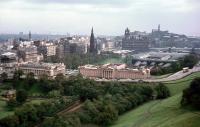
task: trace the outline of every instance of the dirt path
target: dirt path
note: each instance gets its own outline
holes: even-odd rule
[[[63,115],[69,113],[74,112],[81,108],[83,105],[84,104],[79,101],[78,101],[76,102],[67,108],[57,113],[57,115]]]

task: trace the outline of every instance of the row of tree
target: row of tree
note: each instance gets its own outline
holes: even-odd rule
[[[190,106],[194,108],[199,110],[200,108],[200,78],[195,78],[191,83],[189,87],[184,90],[183,91],[182,99],[181,102],[182,106]]]
[[[32,127],[38,124],[47,118],[53,116],[58,112],[63,109],[71,105],[76,99],[77,98],[70,98],[64,99],[66,98],[62,98],[58,99],[55,99],[43,102],[40,104],[27,104],[23,105],[15,110],[14,115],[6,117],[0,120],[0,126],[5,127]]]
[[[139,105],[155,98],[160,99],[165,98],[169,96],[169,90],[162,84],[155,84],[151,86],[149,85],[143,85],[140,83],[136,84],[130,83],[108,82],[95,82],[94,80],[86,79],[82,78],[80,75],[76,77],[70,77],[69,79],[65,79],[63,75],[60,74],[56,76],[55,80],[49,80],[45,75],[41,77],[37,81],[31,74],[24,79],[17,78],[18,82],[22,81],[28,84],[31,86],[33,78],[35,83],[32,85],[38,85],[44,94],[48,94],[54,97],[54,95],[66,96],[74,96],[78,97],[81,101],[85,103],[82,109],[75,114],[67,115],[63,117],[55,116],[55,112],[61,110],[67,104],[60,101],[51,101],[37,105],[27,105],[19,107],[15,111],[15,115],[7,117],[1,120],[0,124],[7,126],[11,126],[17,127],[23,125],[24,127],[28,126],[30,127],[36,125],[37,121],[41,121],[43,126],[49,126],[54,127],[61,126],[66,127],[70,125],[75,127],[81,124],[85,124],[92,123],[105,126],[113,123],[118,117],[120,115],[138,106]],[[51,117],[53,118],[43,119],[46,117]],[[10,123],[15,123],[14,125],[10,125]],[[58,121],[62,121],[60,125]],[[13,78],[13,82],[15,81]],[[44,108],[48,108],[48,110]],[[6,122],[11,121],[13,122]]]
[[[176,62],[172,63],[171,66],[164,68],[158,66],[154,68],[151,72],[152,75],[162,75],[176,72],[181,70],[185,67],[189,67],[190,69],[194,67],[198,62],[199,60],[197,55],[195,54],[190,54],[188,55],[184,56],[186,57],[181,58]]]
[[[108,90],[105,95],[101,96],[96,99],[92,101],[91,100],[87,100],[83,108],[84,109],[79,112],[79,117],[82,123],[86,124],[91,123],[97,124],[102,126],[106,126],[111,124],[116,120],[118,119],[118,116],[144,103],[153,99],[155,95],[158,99],[163,99],[169,96],[169,91],[167,87],[166,87],[162,84],[157,85],[153,90],[153,88],[149,86],[135,85],[125,85],[121,86],[117,84],[113,84],[115,85],[108,86]]]
[[[84,78],[80,77],[72,77],[67,80],[64,80],[61,84],[64,89],[64,95],[71,96],[78,96],[81,101],[85,101],[83,106],[81,110],[76,113],[71,115],[67,115],[65,118],[56,116],[52,118],[48,119],[48,121],[55,121],[56,125],[51,122],[44,121],[45,126],[50,126],[55,127],[58,125],[57,121],[61,121],[63,127],[69,126],[69,121],[71,121],[71,126],[77,127],[81,124],[97,124],[102,126],[106,126],[111,124],[118,119],[118,116],[144,103],[155,98],[159,99],[163,99],[170,96],[169,90],[166,86],[162,84],[158,84],[153,87],[148,85],[124,83],[114,82],[108,82],[98,83],[92,80],[86,79],[82,79]],[[77,124],[73,125],[75,121]]]
[[[120,56],[116,54],[111,53],[101,54],[82,54],[72,53],[68,53],[67,55],[66,53],[64,58],[61,58],[54,56],[49,57],[44,61],[49,62],[63,62],[66,66],[68,68],[73,69],[77,69],[78,67],[79,66],[87,64],[94,64],[103,63],[101,62],[109,58],[119,58]]]

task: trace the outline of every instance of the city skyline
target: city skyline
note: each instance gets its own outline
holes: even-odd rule
[[[89,35],[92,25],[95,29],[95,35],[123,35],[125,27],[129,27],[131,30],[135,30],[151,32],[152,29],[156,29],[158,24],[161,24],[161,30],[169,30],[170,32],[195,36],[200,36],[200,34],[198,22],[200,22],[200,18],[197,17],[200,15],[200,1],[196,0],[175,0],[177,1],[169,0],[153,0],[149,1],[145,0],[111,0],[107,1],[95,0],[59,0],[55,1],[51,0],[0,0],[0,33],[11,33],[28,32],[30,29],[32,33],[47,34],[85,34]]]

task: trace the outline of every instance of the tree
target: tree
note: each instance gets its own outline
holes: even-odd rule
[[[4,71],[1,75],[1,78],[3,82],[8,78],[8,74],[5,72]]]
[[[44,82],[48,81],[48,75],[46,74],[41,74],[39,77],[40,82]]]
[[[65,80],[65,75],[64,75],[61,73],[60,73],[56,75],[55,79],[55,83],[57,87],[61,92],[62,94],[64,92],[64,88],[63,88],[62,84]]]
[[[20,123],[19,125],[22,127],[32,127],[36,124],[35,123],[39,122],[37,121],[41,119],[37,116],[37,109],[35,105],[31,104],[26,104],[24,105],[23,105],[15,110],[15,115],[17,115],[19,119]]]
[[[170,92],[168,88],[164,85],[162,83],[158,83],[160,84],[156,86],[155,89],[157,93],[157,99],[162,99],[166,98],[170,96]]]
[[[14,72],[13,79],[14,81],[18,81],[24,73],[23,72],[22,70],[17,70]]]
[[[198,63],[198,58],[195,54],[191,54],[186,56],[181,60],[180,61],[180,62],[183,68],[184,67],[189,67],[190,69],[193,68],[194,65]]]
[[[79,118],[75,115],[68,115],[64,117],[57,116],[50,118],[46,118],[43,123],[42,126],[43,127],[80,127],[80,122]]]
[[[60,97],[61,95],[60,91],[56,90],[51,90],[53,91],[48,92],[48,96],[52,98],[56,97]]]
[[[33,72],[31,72],[26,75],[26,80],[29,86],[31,87],[37,80],[36,80]]]
[[[133,56],[129,55],[125,57],[124,62],[128,65],[132,65],[132,57]]]
[[[198,109],[200,109],[200,78],[195,78],[191,83],[189,88],[185,89],[184,91],[183,89],[183,93],[181,102],[182,106],[190,105],[195,108]]]
[[[19,126],[19,118],[15,115],[11,116],[8,116],[0,120],[0,126],[3,127],[17,127],[18,124]]]
[[[59,83],[60,83],[65,80],[65,76],[61,73],[60,73],[56,75],[55,80]]]
[[[10,99],[12,100],[7,101],[7,106],[11,109],[12,109],[17,106],[18,106],[18,104],[16,100],[14,99]]]
[[[19,89],[16,93],[16,98],[17,102],[19,102],[21,104],[25,102],[28,96],[28,94],[25,90],[21,89],[20,91]]]

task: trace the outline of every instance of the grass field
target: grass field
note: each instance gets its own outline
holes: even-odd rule
[[[195,72],[197,73],[194,73],[188,76],[178,80],[174,81],[172,81],[164,82],[170,90],[171,94],[172,97],[173,95],[181,93],[183,90],[184,89],[189,86],[189,85],[194,78],[199,77],[200,77],[200,72]]]
[[[169,87],[172,96],[166,99],[162,100],[158,100],[152,101],[141,106],[119,117],[119,120],[111,127],[199,127],[200,125],[200,112],[194,111],[186,110],[180,107],[180,103],[182,94],[182,90],[188,87],[193,78],[198,77],[200,77],[200,72],[198,72],[179,80],[167,82],[164,83]]]
[[[169,74],[168,74],[157,76],[152,76],[153,79],[160,79],[165,78],[173,74],[171,73]]]
[[[105,60],[97,64],[101,64],[114,63],[123,63],[123,59],[121,58],[108,58],[110,59],[105,59]]]

